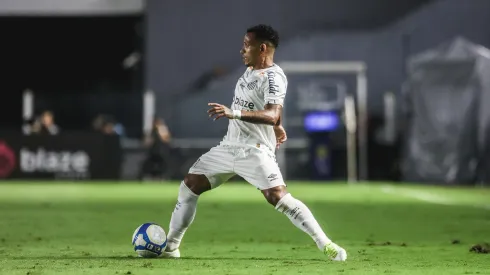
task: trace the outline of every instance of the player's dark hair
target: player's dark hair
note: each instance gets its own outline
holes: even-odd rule
[[[253,26],[247,29],[247,33],[254,33],[255,35],[255,39],[263,43],[265,42],[269,42],[276,49],[279,45],[279,35],[277,31],[270,26],[262,24],[258,24],[260,25]]]

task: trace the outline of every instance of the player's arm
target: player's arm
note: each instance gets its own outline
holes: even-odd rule
[[[282,119],[281,121],[282,115],[282,110],[281,113],[276,123],[275,125],[274,123],[274,127],[281,126],[282,124]]]
[[[282,106],[285,98],[287,85],[285,80],[273,72],[268,72],[267,77],[266,86],[263,91],[265,103],[264,110],[253,111],[231,110],[225,106],[215,103],[208,103],[212,108],[208,110],[208,114],[216,120],[222,117],[226,117],[230,119],[239,119],[250,123],[259,124],[264,124],[274,126],[281,126],[281,120]]]
[[[214,117],[214,120],[224,117],[231,119],[239,119],[250,123],[259,124],[264,124],[274,126],[279,122],[282,110],[282,106],[277,104],[269,104],[265,105],[264,110],[254,111],[232,110],[222,104],[214,103],[207,104],[213,108],[208,110],[209,117]]]
[[[240,110],[239,119],[246,122],[257,124],[263,124],[275,126],[279,123],[282,111],[282,106],[278,104],[265,104],[264,110],[254,111],[253,112]]]
[[[285,130],[283,126],[282,125],[282,112],[280,117],[278,121],[274,127],[273,127],[277,143],[276,146],[278,149],[282,143],[283,144],[287,139],[287,135]]]

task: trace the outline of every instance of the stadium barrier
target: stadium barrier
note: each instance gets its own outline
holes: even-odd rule
[[[99,133],[83,132],[64,132],[57,136],[41,135],[26,136],[19,132],[0,132],[0,179],[29,179],[52,180],[60,179],[69,180],[85,180],[89,179],[106,180],[119,180],[122,158],[122,151],[119,136],[103,135]]]

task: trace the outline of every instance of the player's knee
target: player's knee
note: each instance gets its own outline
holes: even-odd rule
[[[211,187],[209,181],[206,176],[202,175],[192,174],[187,174],[184,178],[184,183],[194,194],[199,195],[211,189]]]
[[[269,195],[265,196],[265,197],[268,203],[272,205],[272,206],[276,206],[279,201],[281,198],[279,196],[275,195]]]
[[[276,187],[264,190],[262,192],[264,196],[268,202],[269,203],[274,206],[278,205],[277,204],[282,198],[284,196],[288,193],[285,187],[286,186],[278,186]]]

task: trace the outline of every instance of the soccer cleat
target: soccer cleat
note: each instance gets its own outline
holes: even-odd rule
[[[180,251],[178,248],[172,251],[163,251],[162,256],[164,258],[180,258]]]
[[[326,244],[324,250],[324,254],[328,256],[331,260],[336,261],[345,261],[347,258],[347,254],[346,250],[342,248],[336,244],[332,242],[328,244]]]

